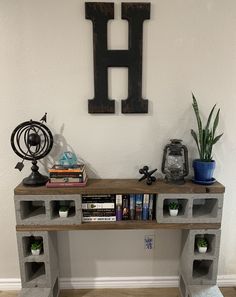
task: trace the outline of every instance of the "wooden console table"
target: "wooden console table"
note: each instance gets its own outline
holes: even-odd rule
[[[101,230],[142,229],[182,229],[183,242],[180,263],[180,292],[182,297],[209,296],[223,296],[216,285],[219,252],[221,220],[225,187],[217,182],[210,186],[196,185],[189,181],[182,185],[167,184],[163,181],[158,181],[150,186],[136,180],[122,179],[90,179],[86,187],[76,188],[59,188],[33,187],[26,187],[21,184],[14,189],[14,198],[17,223],[16,227],[22,286],[20,297],[55,297],[59,296],[58,266],[56,232],[67,230]],[[156,219],[151,221],[127,221],[82,223],[81,194],[156,194]],[[74,207],[74,213],[67,218],[59,218],[55,210],[56,206],[61,201],[70,201]],[[43,253],[38,256],[32,256],[30,252],[30,240],[31,236],[42,239],[43,243]],[[170,217],[166,211],[166,205],[170,199],[177,199],[182,209],[180,214],[176,217]],[[208,252],[204,254],[198,254],[195,247],[197,236],[203,236],[207,238],[209,245]]]

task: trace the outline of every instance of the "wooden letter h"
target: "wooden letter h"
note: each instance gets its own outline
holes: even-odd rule
[[[128,50],[107,50],[107,23],[110,19],[114,19],[114,3],[94,2],[86,2],[85,7],[86,19],[90,19],[93,24],[94,67],[94,91],[95,95],[93,99],[88,100],[88,113],[115,113],[115,101],[108,98],[108,67],[128,67],[128,97],[126,100],[122,100],[122,113],[148,113],[148,100],[142,98],[142,51],[143,29],[143,21],[150,18],[150,3],[122,3],[122,19],[126,19],[129,23],[129,37]]]

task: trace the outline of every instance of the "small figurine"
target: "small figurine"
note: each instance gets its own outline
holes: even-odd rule
[[[156,169],[149,171],[148,172],[149,168],[148,166],[144,166],[143,168],[139,170],[139,173],[144,175],[138,180],[141,181],[145,179],[147,179],[146,183],[148,184],[146,185],[151,185],[153,181],[154,182],[156,181],[156,177],[152,176],[153,173],[157,171],[157,169]]]
[[[64,152],[60,155],[59,160],[59,165],[66,166],[72,166],[77,164],[77,158],[75,154],[69,151],[65,151],[67,152]]]

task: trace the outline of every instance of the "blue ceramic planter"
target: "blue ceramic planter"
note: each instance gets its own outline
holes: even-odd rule
[[[197,181],[203,181],[203,182],[212,180],[213,178],[213,174],[215,167],[215,161],[213,160],[209,162],[205,162],[198,159],[194,160],[193,161],[194,175],[194,179]]]

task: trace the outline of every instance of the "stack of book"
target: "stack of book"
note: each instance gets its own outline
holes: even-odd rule
[[[116,195],[116,217],[117,221],[124,220],[152,220],[154,219],[155,209],[154,211],[155,206],[156,196],[153,194],[131,194],[127,195]]]
[[[84,164],[78,164],[74,165],[69,165],[71,166],[65,165],[55,165],[47,171],[49,171],[49,182],[45,185],[48,187],[55,187],[53,188],[60,187],[78,187],[85,186],[87,181],[87,177]]]
[[[116,195],[82,195],[82,222],[106,221],[116,221],[115,196]]]

